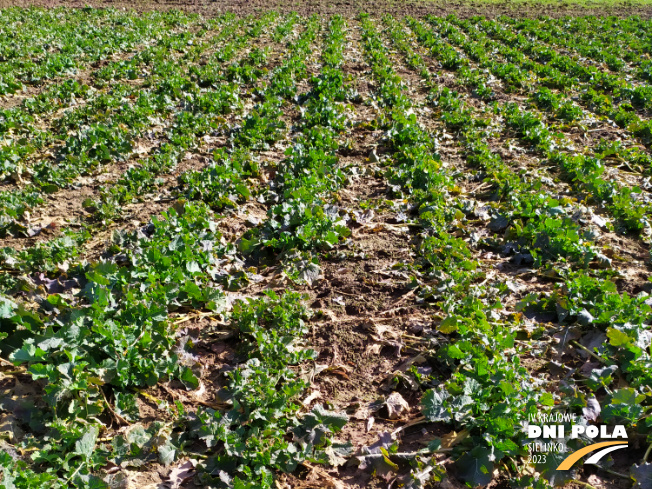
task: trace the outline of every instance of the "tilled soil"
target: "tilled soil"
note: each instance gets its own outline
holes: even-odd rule
[[[140,11],[178,9],[200,13],[207,16],[215,15],[225,12],[232,12],[243,15],[255,14],[272,9],[284,12],[295,11],[302,15],[318,14],[323,15],[341,14],[351,16],[363,11],[379,15],[387,13],[397,16],[420,16],[430,14],[442,16],[454,14],[464,18],[480,15],[492,18],[502,15],[522,17],[536,17],[543,16],[556,17],[582,15],[613,15],[621,17],[636,15],[646,18],[652,17],[652,5],[633,2],[627,2],[607,4],[596,1],[579,4],[563,1],[554,3],[516,2],[507,1],[493,2],[444,1],[410,0],[402,2],[390,0],[311,0],[298,2],[290,0],[201,0],[194,1],[156,0],[137,0],[133,2],[122,0],[0,0],[0,8],[15,6],[69,7],[80,8],[87,6],[102,8],[110,7],[132,9]]]
[[[359,213],[348,245],[321,262],[322,278],[311,285],[298,288],[309,297],[308,303],[315,313],[308,341],[319,353],[308,396],[316,400],[326,400],[339,410],[349,412],[350,419],[339,438],[349,441],[357,448],[372,445],[385,433],[400,431],[401,448],[416,451],[424,439],[448,435],[432,424],[426,426],[418,424],[420,394],[403,389],[402,394],[410,407],[401,420],[392,420],[384,409],[374,409],[374,402],[392,393],[392,379],[418,360],[424,325],[432,322],[432,312],[418,304],[409,285],[409,275],[394,267],[398,263],[414,262],[415,231],[397,221],[397,212],[383,203],[391,198],[390,188],[381,171],[367,157],[378,144],[382,131],[357,129],[351,133],[352,147],[341,156],[341,164],[358,167],[360,176],[341,192],[339,206]],[[241,14],[257,13],[263,8],[298,11],[303,14],[354,14],[360,10],[414,15],[455,13],[461,16],[480,14],[491,16],[505,14],[537,16],[545,10],[507,4],[485,5],[474,10],[467,3],[449,4],[411,2],[400,5],[388,2],[307,2],[297,5],[283,1],[234,1],[229,2],[191,3],[170,2],[129,4],[121,2],[90,2],[94,6],[134,7],[143,10],[155,8],[181,8],[209,14],[232,10]],[[199,394],[165,387],[150,393],[151,397],[178,400],[190,406],[214,401],[212,395],[219,386],[223,367],[234,359],[234,347],[227,339],[201,342],[198,353],[206,373],[202,380],[211,387]],[[280,476],[277,487],[387,487],[371,473],[350,465],[326,470],[306,464],[296,474]],[[87,186],[88,194],[76,190],[57,194],[57,205],[45,209],[59,208],[62,216],[50,214],[40,220],[46,223],[58,217],[82,212],[81,202],[87,197],[95,195],[98,188]],[[272,269],[261,273],[262,281],[232,296],[254,296],[264,289],[284,290],[279,272]],[[365,73],[368,66],[349,60],[343,70],[361,78],[356,86],[367,101],[373,87]],[[144,202],[135,205],[129,217],[141,222],[167,208],[169,203]],[[649,287],[643,272],[632,267],[631,276],[625,273],[620,286],[632,294]],[[629,261],[644,260],[647,249],[638,241],[612,236],[622,246]],[[131,481],[142,487],[150,484],[154,487],[166,479],[169,471],[156,466]],[[223,220],[225,235],[231,242],[243,233],[247,225],[240,216]],[[416,99],[425,97],[416,74],[399,66],[397,72],[415,88],[411,94]],[[607,8],[598,11],[566,5],[544,13],[552,15],[607,13]],[[177,172],[200,168],[207,162],[203,156],[182,161]],[[191,336],[211,323],[202,317],[183,324]],[[374,110],[367,105],[355,105],[356,118],[360,121],[375,117]],[[462,167],[458,148],[444,148],[446,162]],[[161,416],[154,405],[140,399],[141,413],[156,419]],[[652,7],[619,9],[617,14],[649,16]],[[89,2],[50,2],[16,2],[20,4],[83,6]],[[499,269],[499,261],[488,257],[483,260],[488,269],[497,268],[507,277],[516,270]],[[595,487],[621,487],[619,482],[588,478]],[[253,203],[247,210],[248,215],[263,218],[266,210]],[[283,157],[272,151],[263,158],[274,161]],[[349,36],[353,43],[360,43],[357,31],[352,29]],[[442,487],[462,487],[458,482],[447,481]],[[543,367],[532,358],[530,367],[533,371]],[[534,280],[527,286],[549,287]],[[175,173],[168,178],[167,186],[173,186]],[[508,487],[498,480],[492,487]],[[440,124],[428,119],[424,124]]]

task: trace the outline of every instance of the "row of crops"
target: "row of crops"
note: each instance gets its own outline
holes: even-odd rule
[[[115,9],[0,9],[0,238],[7,243],[0,250],[0,488],[126,487],[143,483],[138,474],[165,473],[172,488],[191,481],[199,487],[270,488],[315,483],[335,488],[367,484],[372,476],[394,487],[419,488],[454,479],[473,488],[497,481],[511,488],[594,487],[596,476],[604,487],[649,487],[652,482],[652,305],[650,281],[652,194],[652,37],[649,21],[638,18],[485,19],[312,16],[268,12],[252,18],[225,14],[209,19],[176,11],[139,14]],[[328,273],[380,262],[360,251],[371,233],[385,249],[406,249],[382,271],[409,302],[406,316],[393,315],[394,347],[374,350],[378,363],[393,365],[389,393],[376,378],[360,376],[366,398],[320,395],[339,366],[325,366],[324,353],[310,340],[340,324],[367,323],[372,317],[349,306],[367,292],[385,297],[373,317],[394,312],[386,284],[368,279],[338,307],[313,300],[328,293]],[[532,457],[526,426],[539,415],[575,415],[579,424],[625,425],[629,447],[592,466],[555,470],[569,453],[597,440],[564,439],[568,451]],[[352,405],[371,404],[376,417],[360,422]],[[370,338],[363,339],[359,359],[368,356]],[[417,447],[407,433],[424,429]],[[60,211],[72,201],[75,215]]]

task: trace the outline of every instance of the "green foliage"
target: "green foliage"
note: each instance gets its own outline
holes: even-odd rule
[[[247,183],[247,178],[258,174],[258,164],[246,150],[239,150],[230,155],[223,151],[217,150],[214,155],[216,161],[201,171],[193,171],[182,174],[179,179],[181,184],[185,190],[186,197],[191,200],[200,200],[207,203],[214,209],[219,210],[226,208],[234,208],[239,204],[247,201],[251,196],[251,192]]]
[[[341,243],[355,247],[350,228],[359,225],[342,189],[361,173],[347,157],[362,158],[349,132],[360,131],[372,147],[369,170],[386,178],[398,219],[412,234],[413,258],[395,265],[430,319],[417,338],[405,336],[421,356],[394,380],[396,389],[409,384],[427,421],[458,435],[450,448],[437,439],[413,453],[400,453],[400,441],[381,441],[369,464],[396,486],[421,489],[445,477],[433,455],[444,450],[454,460],[456,476],[470,486],[491,484],[495,469],[514,476],[507,484],[543,489],[572,480],[556,471],[557,455],[527,471],[524,425],[531,414],[561,409],[580,415],[600,409],[601,422],[624,424],[638,444],[651,442],[649,295],[623,292],[618,273],[623,258],[601,240],[604,231],[648,235],[650,203],[645,180],[637,186],[606,171],[609,164],[650,175],[652,159],[637,142],[650,146],[652,91],[635,80],[650,81],[650,24],[641,18],[488,19],[427,16],[423,19],[359,16],[362,54],[373,79],[365,99],[356,91],[348,42],[353,25],[337,14],[326,20],[271,13],[241,19],[230,13],[209,20],[175,11],[137,15],[112,9],[31,9],[1,10],[0,95],[40,86],[41,92],[0,113],[0,178],[9,189],[0,193],[0,236],[37,237],[32,245],[0,249],[0,353],[38,383],[40,396],[20,423],[29,433],[0,455],[3,487],[104,487],[121,483],[101,473],[109,464],[131,468],[156,459],[166,467],[182,456],[201,457],[196,482],[211,487],[273,487],[277,472],[292,472],[303,462],[342,465],[354,448],[333,438],[348,420],[327,403],[306,409],[302,402],[311,379],[304,366],[317,358],[307,342],[310,311],[299,294],[289,291],[227,302],[224,290],[234,291],[260,279],[252,266],[275,266],[291,284],[320,285],[322,261]],[[216,404],[194,412],[156,400],[173,420],[142,424],[139,396],[153,400],[145,389],[172,381],[190,390],[203,386],[194,336],[187,336],[174,314],[205,317],[227,330],[234,355],[220,383]],[[52,192],[75,189],[82,176],[102,181],[98,194],[82,203],[88,214],[51,239],[44,239],[56,226],[39,227],[33,218]],[[263,204],[267,217],[247,219],[248,229],[229,244],[219,231],[221,215]],[[150,201],[159,192],[156,202],[179,201],[135,231],[129,204]],[[96,230],[112,221],[117,229],[100,257],[83,249]],[[563,382],[539,376],[525,358],[542,358],[566,369]],[[616,123],[619,137],[578,146],[595,124]],[[548,287],[529,294],[494,271],[493,267]],[[650,477],[647,464],[632,466],[631,477],[641,488]],[[261,35],[285,47],[282,54],[260,46]],[[107,443],[106,433],[115,423],[126,426]],[[590,362],[564,362],[569,356],[590,354]],[[449,158],[451,134],[461,161]],[[98,175],[117,162],[123,173]],[[402,77],[401,64],[413,70],[416,77]],[[489,267],[484,255],[504,261]],[[526,296],[514,307],[514,293]],[[545,322],[530,310],[550,315]],[[281,149],[282,159],[267,157]],[[188,158],[193,169],[181,172]]]
[[[243,341],[243,354],[246,360],[241,366],[229,373],[228,393],[232,408],[224,413],[208,409],[198,411],[196,433],[209,449],[224,447],[208,459],[205,465],[205,474],[201,478],[203,484],[234,484],[240,487],[273,488],[272,470],[293,472],[301,461],[327,462],[328,458],[324,456],[324,448],[331,446],[331,435],[342,428],[348,419],[346,415],[329,411],[319,405],[302,417],[298,397],[308,385],[291,367],[314,357],[316,353],[300,346],[301,340],[308,330],[305,321],[309,311],[300,303],[301,297],[294,292],[279,296],[270,291],[265,298],[235,303],[231,318],[232,325],[240,334]]]

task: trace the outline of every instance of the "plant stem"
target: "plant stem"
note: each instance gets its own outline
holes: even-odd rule
[[[573,479],[572,482],[576,484],[580,485],[586,488],[587,489],[596,489],[594,486],[588,483],[575,479]]]
[[[435,453],[445,453],[452,452],[454,448],[443,448],[436,450],[432,451],[427,449],[421,450],[414,452],[403,452],[389,453],[389,457],[394,456],[407,458],[411,457],[415,457],[421,455],[427,455]],[[381,453],[376,454],[358,455],[357,454],[356,458],[382,458],[385,456]]]
[[[194,458],[203,459],[207,459],[208,457],[207,455],[195,452],[185,451],[184,450],[183,454]]]
[[[581,344],[574,340],[573,340],[569,342],[574,346],[581,349],[603,364],[608,365],[608,362],[604,359]]]
[[[644,455],[642,460],[642,464],[648,463],[647,462],[647,460],[649,456],[652,451],[652,443],[650,443]]]
[[[630,479],[629,475],[624,474],[619,472],[614,471],[601,467],[599,467],[599,469],[605,472],[618,477],[626,479]]]
[[[82,462],[72,474],[67,480],[66,482],[68,483],[71,482],[74,477],[85,464],[86,466],[86,461]]]

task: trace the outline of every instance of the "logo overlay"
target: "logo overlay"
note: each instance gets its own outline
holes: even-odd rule
[[[616,425],[612,428],[605,425],[592,425],[580,424],[577,419],[577,415],[569,414],[554,413],[552,414],[539,414],[530,417],[529,422],[526,428],[529,439],[534,440],[527,445],[530,456],[528,461],[534,463],[545,463],[547,453],[565,453],[569,451],[565,442],[568,438],[572,440],[582,438],[606,440],[610,439],[613,441],[602,441],[591,444],[569,454],[558,466],[556,470],[570,470],[580,459],[589,454],[593,454],[583,462],[586,464],[596,464],[610,452],[628,447],[627,434],[624,425]],[[570,423],[570,430],[566,427]]]

